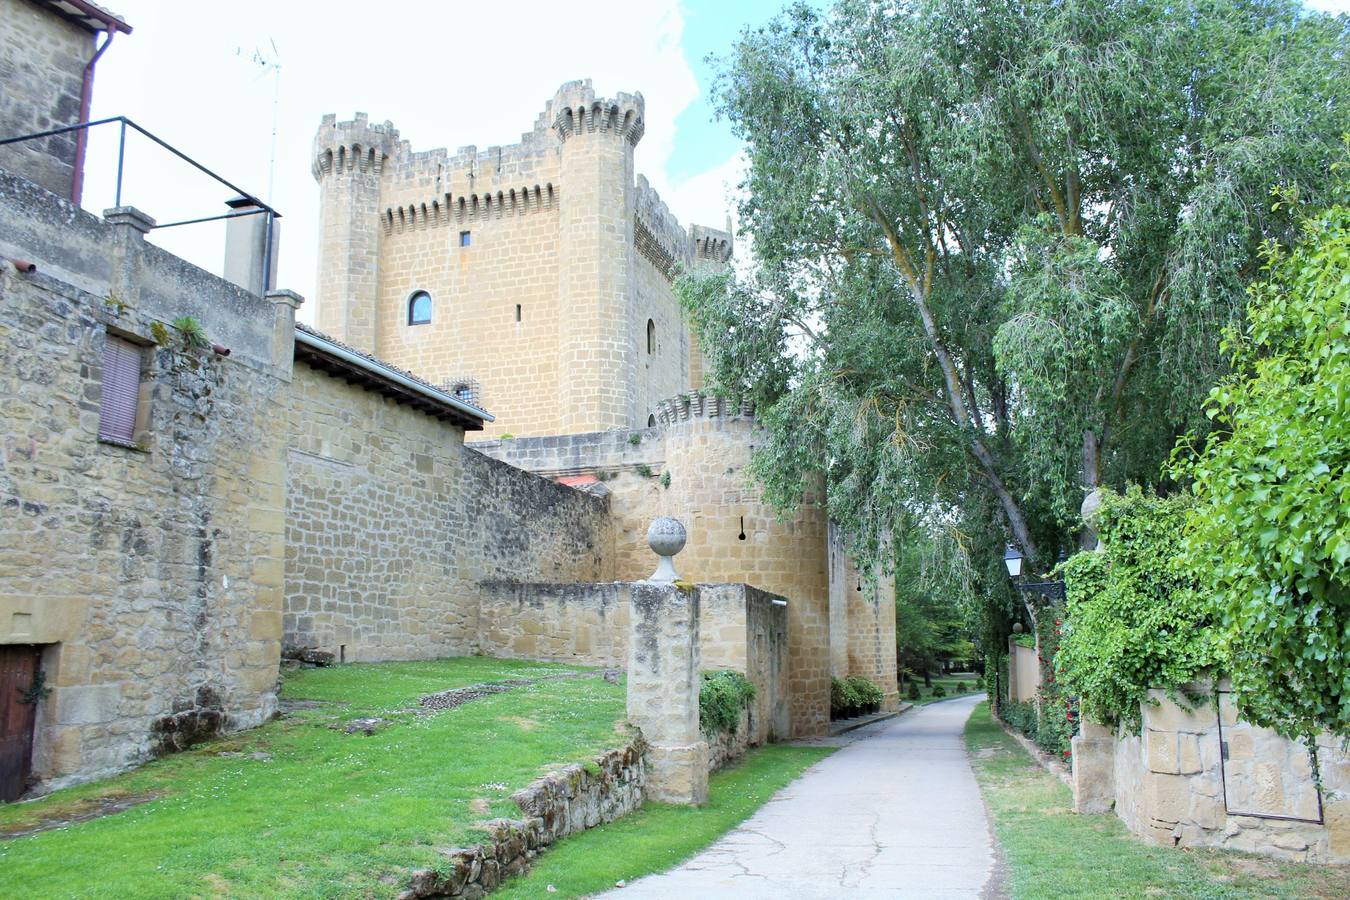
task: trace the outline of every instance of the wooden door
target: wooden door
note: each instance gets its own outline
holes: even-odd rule
[[[36,645],[0,645],[0,803],[15,800],[26,790],[31,767],[33,737],[36,718],[36,702],[25,702],[27,693],[34,687],[39,672],[40,650]]]

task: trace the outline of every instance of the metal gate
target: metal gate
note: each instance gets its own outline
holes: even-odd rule
[[[36,718],[36,697],[32,695],[37,685],[40,662],[40,648],[35,645],[0,645],[0,803],[17,799],[26,789],[31,768],[33,737]]]

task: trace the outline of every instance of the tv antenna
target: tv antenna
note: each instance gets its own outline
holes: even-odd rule
[[[251,52],[239,47],[234,48],[236,56],[263,69],[262,74],[258,77],[265,77],[270,74],[273,80],[272,129],[266,202],[270,205],[273,201],[279,125],[279,107],[281,64],[279,52],[274,39],[269,37],[270,54],[265,52],[260,48],[254,48]]]

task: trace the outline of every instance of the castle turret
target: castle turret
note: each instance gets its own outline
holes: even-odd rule
[[[389,122],[371,126],[366,115],[358,112],[354,121],[338,123],[334,115],[325,115],[314,141],[313,173],[320,186],[320,238],[317,289],[317,328],[338,339],[362,350],[373,351],[376,346],[377,297],[381,177],[387,160],[398,148],[398,133]]]
[[[559,244],[567,251],[559,261],[560,294],[559,365],[563,433],[575,433],[629,426],[634,417],[638,329],[632,274],[634,263],[634,175],[633,152],[644,131],[642,95],[617,94],[613,99],[597,98],[588,80],[564,84],[549,106],[554,132],[561,143],[560,159],[561,182]]]

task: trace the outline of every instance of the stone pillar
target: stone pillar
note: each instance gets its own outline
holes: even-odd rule
[[[1115,736],[1108,727],[1083,719],[1080,726],[1080,733],[1072,737],[1072,784],[1075,812],[1087,814],[1099,814],[1111,811],[1115,803]]]
[[[677,520],[663,516],[654,521],[648,532],[649,544],[661,559],[655,578],[670,579],[635,582],[631,588],[627,683],[627,710],[629,722],[641,729],[648,746],[647,796],[657,801],[699,806],[708,800],[708,746],[702,737],[699,721],[699,696],[702,666],[699,634],[700,596],[697,586],[677,581],[671,558],[685,545],[685,530]]]
[[[292,290],[269,290],[264,297],[273,305],[274,312],[272,350],[273,362],[282,378],[289,381],[292,375],[294,351],[296,314],[305,299]]]
[[[699,647],[699,589],[694,586],[685,587],[671,583],[636,582],[631,587],[629,648],[627,682],[627,713],[630,722],[640,728],[649,748],[646,794],[655,801],[699,806],[708,800],[708,748],[700,732],[698,701],[701,676],[701,655]]]

